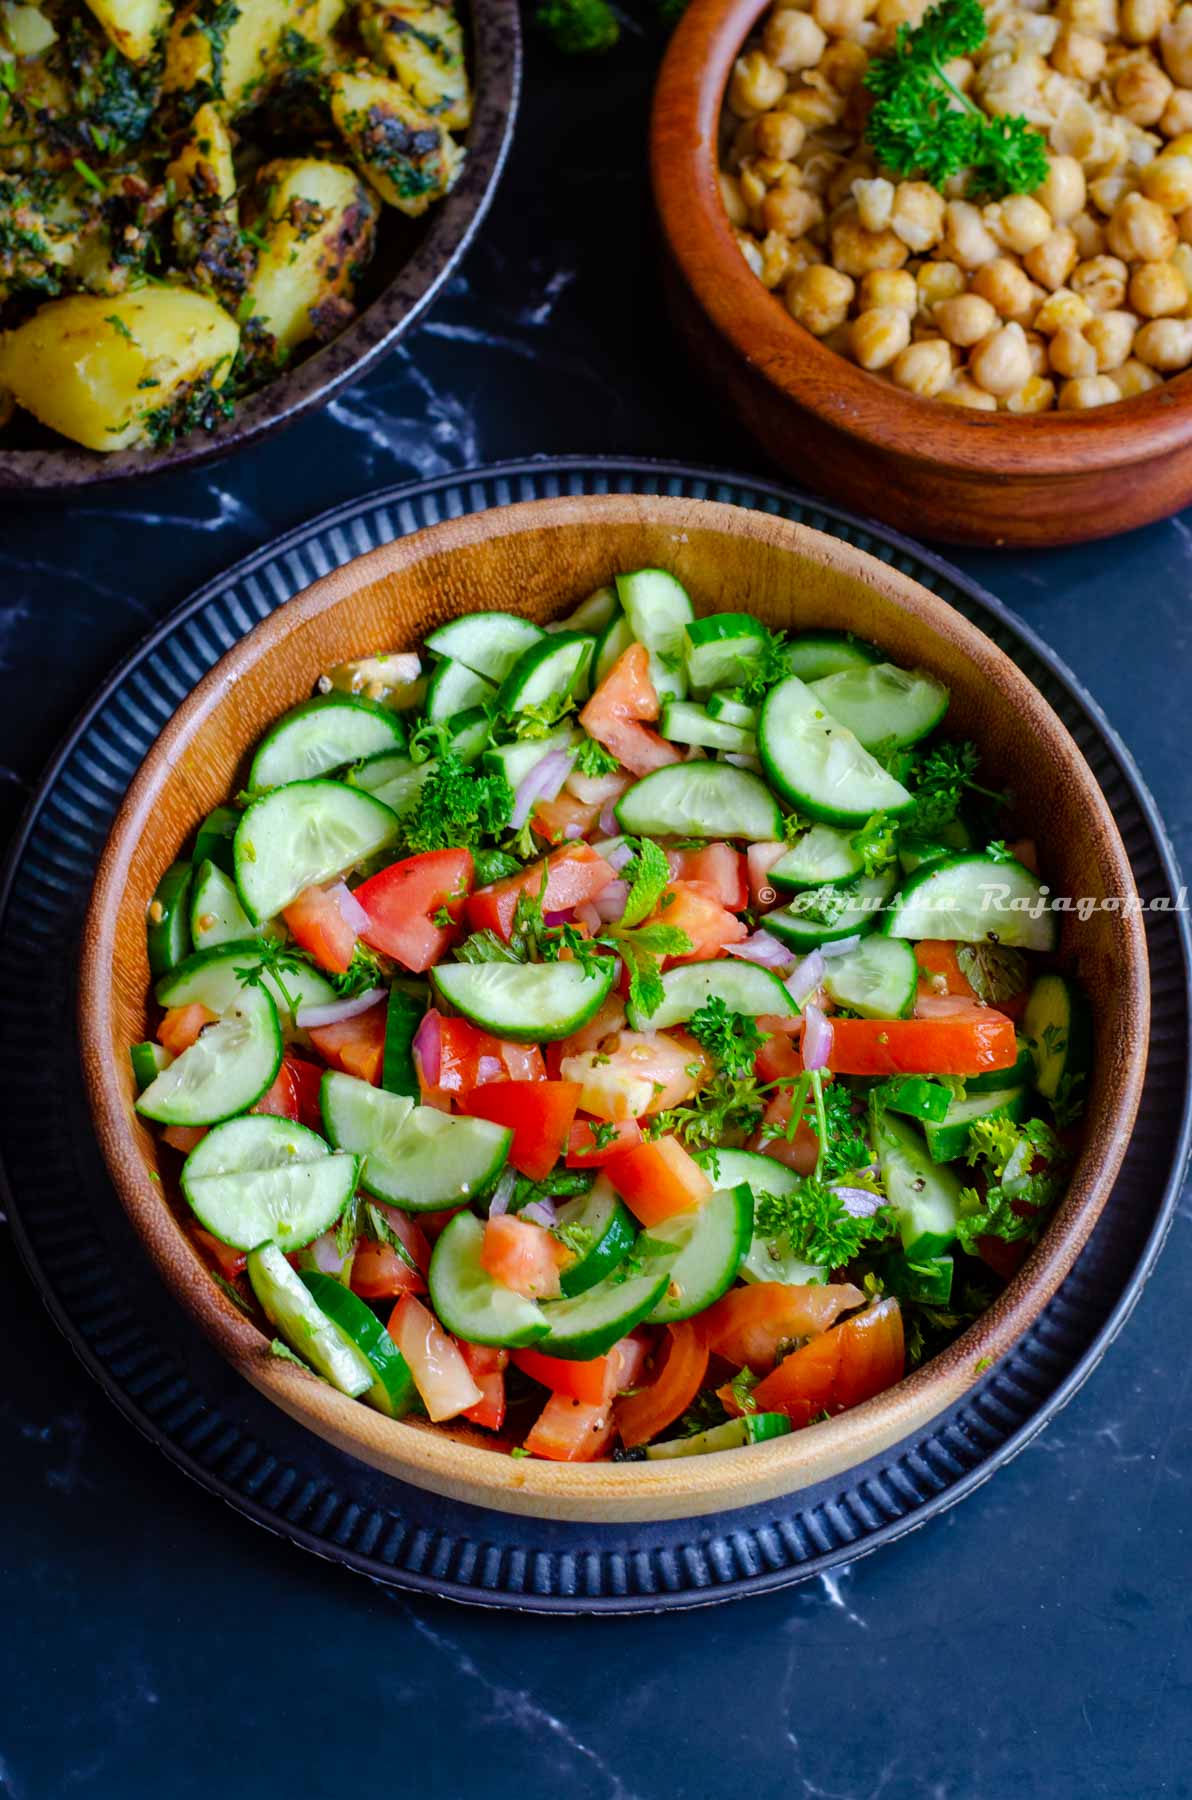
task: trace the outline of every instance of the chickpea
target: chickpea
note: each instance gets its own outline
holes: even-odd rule
[[[730,168],[737,169],[746,160],[754,155],[756,148],[756,132],[757,118],[741,122],[733,137],[728,159]]]
[[[1124,262],[1113,256],[1101,256],[1078,264],[1071,277],[1069,285],[1095,311],[1113,310],[1121,306],[1126,294],[1127,269]]]
[[[760,244],[747,233],[742,231],[735,231],[733,237],[746,263],[756,277],[761,278],[764,261]]]
[[[1049,410],[1054,406],[1056,392],[1054,383],[1044,375],[1034,372],[1017,392],[1007,397],[1004,409],[1013,414],[1033,414]]]
[[[1192,132],[1192,89],[1181,87],[1175,87],[1159,122],[1159,130],[1170,139]]]
[[[915,276],[920,309],[929,315],[936,303],[964,294],[966,290],[966,278],[956,264],[945,261],[929,261],[921,265]]]
[[[1162,27],[1169,21],[1171,14],[1170,0],[1121,0],[1119,19],[1120,34],[1127,42],[1138,45],[1149,43],[1157,38]]]
[[[1046,336],[1050,336],[1062,329],[1069,327],[1079,330],[1094,316],[1092,308],[1085,299],[1068,288],[1060,288],[1048,297],[1037,311],[1033,324],[1035,329]]]
[[[827,50],[818,65],[818,73],[841,95],[851,95],[859,86],[868,67],[869,57],[860,44],[846,40],[837,40]]]
[[[1085,204],[1086,184],[1082,166],[1073,156],[1051,156],[1047,177],[1033,196],[1046,208],[1055,224],[1069,224],[1083,209]]]
[[[849,38],[861,24],[865,16],[864,0],[814,0],[812,12],[815,21],[827,36],[835,38]]]
[[[793,162],[803,147],[807,132],[802,122],[789,112],[771,111],[756,119],[754,127],[754,140],[757,151],[764,158]]]
[[[1083,410],[1115,402],[1121,397],[1117,386],[1108,375],[1090,375],[1066,381],[1060,391],[1058,403],[1059,410]]]
[[[944,402],[974,410],[997,411],[997,401],[995,397],[978,386],[962,371],[957,371],[949,385],[939,391],[937,398]]]
[[[1106,62],[1106,49],[1100,38],[1069,28],[1062,29],[1051,52],[1050,60],[1055,69],[1071,79],[1093,82],[1100,78]]]
[[[876,178],[871,180],[856,180],[852,185],[852,195],[857,204],[857,215],[863,227],[870,232],[884,231],[890,223],[895,190],[891,182],[882,178]]]
[[[772,189],[766,196],[761,207],[762,219],[767,231],[779,231],[791,239],[801,237],[822,220],[824,215],[822,201],[801,187],[783,186]]]
[[[1181,242],[1187,244],[1192,244],[1192,205],[1179,214],[1176,222],[1178,234]]]
[[[867,232],[855,214],[846,211],[839,216],[830,228],[831,259],[837,268],[850,275],[859,277],[876,269],[899,269],[907,259],[907,248],[891,230]]]
[[[1179,87],[1192,88],[1192,6],[1184,5],[1179,8],[1172,20],[1161,29],[1159,36],[1160,52],[1166,73]]]
[[[1013,318],[1025,312],[1030,303],[1032,284],[1024,269],[1016,262],[1006,257],[999,257],[979,268],[972,278],[971,291],[989,302],[1002,318]]]
[[[1094,180],[1089,185],[1089,197],[1098,210],[1107,217],[1111,215],[1118,204],[1126,195],[1134,190],[1135,183],[1131,174],[1120,171]]]
[[[1085,326],[1083,335],[1092,346],[1096,357],[1096,369],[1098,373],[1112,372],[1124,364],[1130,355],[1138,322],[1134,314],[1123,311],[1113,311],[1098,315]]]
[[[1022,388],[1031,375],[1031,359],[1023,328],[1015,322],[1009,322],[982,339],[974,348],[969,360],[969,372],[975,382],[986,391],[1000,397],[1006,397]]]
[[[762,242],[762,261],[761,280],[768,289],[778,288],[791,271],[792,263],[792,243],[783,233],[770,231]]]
[[[829,89],[825,91],[811,86],[805,86],[790,92],[786,95],[784,108],[798,118],[810,132],[819,131],[838,124],[843,115],[846,104],[845,97]]]
[[[878,0],[875,16],[878,25],[892,36],[898,25],[904,23],[912,27],[920,25],[931,0]]]
[[[799,10],[784,8],[769,14],[762,37],[765,53],[774,66],[789,74],[816,67],[827,48],[827,37],[810,14]]]
[[[728,95],[729,105],[739,117],[746,118],[767,111],[785,93],[787,86],[786,74],[760,51],[753,50],[737,59],[730,82]]]
[[[1116,387],[1121,398],[1131,398],[1156,386],[1162,385],[1162,376],[1135,358],[1131,358],[1119,369],[1112,372],[1110,376]]]
[[[879,306],[860,313],[851,325],[849,333],[850,349],[855,360],[864,368],[871,371],[883,369],[908,347],[910,340],[910,322],[907,312],[895,307]]]
[[[1088,260],[1104,253],[1107,245],[1107,237],[1104,225],[1089,212],[1083,211],[1071,220],[1070,227],[1076,240],[1079,258],[1083,260]]]
[[[972,270],[993,259],[998,253],[999,246],[984,224],[977,208],[964,201],[950,201],[946,208],[946,227],[944,243],[949,258],[964,268]]]
[[[1184,243],[1180,243],[1173,254],[1171,261],[1180,274],[1192,296],[1192,247]]]
[[[817,337],[823,337],[844,323],[855,293],[855,284],[848,276],[826,265],[815,265],[795,274],[787,284],[784,297],[788,310],[796,320]]]
[[[1075,236],[1067,227],[1057,226],[1042,243],[1026,254],[1023,259],[1024,268],[1031,279],[1047,290],[1053,291],[1064,284],[1078,261],[1078,251]]]
[[[1061,0],[1058,10],[1060,17],[1076,29],[1098,37],[1109,38],[1117,36],[1117,0]]]
[[[1148,319],[1174,315],[1182,312],[1188,303],[1189,293],[1183,277],[1173,262],[1149,263],[1138,264],[1131,274],[1128,292],[1130,305],[1134,311]]]
[[[921,253],[939,242],[944,232],[945,203],[943,197],[926,182],[902,182],[896,187],[889,221],[890,227],[904,244],[913,252]]]
[[[1051,233],[1053,221],[1046,208],[1035,199],[1025,194],[1014,194],[995,205],[986,207],[983,214],[984,222],[992,234],[1004,247],[1021,255],[1043,243]]]
[[[719,176],[719,183],[722,201],[731,225],[740,228],[746,224],[748,217],[748,208],[742,195],[740,185],[734,176],[722,171]]]
[[[996,330],[998,323],[997,314],[989,301],[974,293],[968,293],[941,301],[934,308],[934,319],[942,335],[951,343],[964,347],[972,346]]]
[[[975,75],[975,66],[968,58],[956,57],[942,64],[943,73],[952,86],[962,92],[967,92],[971,85]]]
[[[953,372],[951,348],[943,339],[935,337],[915,342],[899,353],[891,366],[891,375],[896,385],[908,391],[924,397],[935,397],[951,381]]]
[[[917,311],[919,295],[915,277],[906,270],[878,270],[865,275],[860,284],[859,306],[863,310],[880,307],[895,308],[913,316]]]
[[[1192,203],[1192,157],[1165,152],[1142,169],[1139,180],[1143,194],[1171,215],[1179,213]]]
[[[1035,330],[1025,330],[1025,336],[1031,363],[1031,372],[1033,377],[1041,377],[1046,375],[1049,369],[1048,340]]]
[[[1060,375],[1072,378],[1095,374],[1097,366],[1096,353],[1091,343],[1075,327],[1065,326],[1052,336],[1049,348],[1049,359],[1051,368]]]
[[[1133,346],[1135,357],[1150,367],[1165,373],[1171,373],[1186,368],[1192,361],[1192,320],[1162,318],[1146,322],[1138,331]]]
[[[1113,88],[1114,101],[1118,112],[1139,126],[1145,127],[1157,124],[1173,91],[1173,82],[1152,59],[1148,57],[1125,67],[1115,80]]]
[[[854,157],[840,162],[832,172],[824,190],[825,197],[830,207],[835,208],[845,204],[853,197],[853,184],[873,179],[873,169],[868,161]]]
[[[1192,156],[1192,128],[1165,145],[1162,154],[1174,156]]]

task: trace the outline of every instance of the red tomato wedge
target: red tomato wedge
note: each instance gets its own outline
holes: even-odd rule
[[[727,843],[715,842],[696,850],[666,851],[667,860],[673,879],[701,884],[711,889],[720,905],[730,911],[742,911],[749,903],[749,885],[745,858]]]
[[[837,1412],[854,1407],[895,1385],[902,1377],[905,1365],[904,1336],[900,1309],[896,1300],[889,1297],[830,1330],[784,1359],[753,1391],[752,1402],[758,1411],[782,1411],[797,1426],[804,1426],[821,1411]]]
[[[323,1128],[321,1115],[320,1092],[323,1070],[320,1066],[305,1059],[286,1054],[282,1067],[287,1071],[298,1109],[296,1117],[302,1124],[321,1133]]]
[[[790,1340],[817,1336],[833,1325],[840,1313],[863,1304],[864,1292],[850,1284],[800,1286],[767,1281],[731,1290],[695,1321],[703,1341],[710,1350],[738,1367],[747,1366],[758,1374],[772,1369],[781,1344]]]
[[[611,1401],[588,1404],[553,1393],[525,1440],[524,1448],[539,1458],[561,1462],[587,1462],[600,1458],[611,1448],[615,1434]]]
[[[584,1119],[575,1121],[569,1133],[566,1155],[567,1166],[573,1168],[593,1167],[605,1164],[623,1152],[640,1144],[642,1140],[641,1129],[636,1120],[624,1120],[614,1124]]]
[[[556,1299],[561,1294],[559,1272],[571,1259],[571,1252],[542,1226],[514,1215],[504,1214],[486,1220],[480,1254],[481,1265],[492,1280],[532,1299]]]
[[[193,1002],[181,1007],[169,1009],[162,1018],[158,1028],[158,1040],[172,1056],[180,1055],[195,1042],[204,1026],[217,1020],[218,1015],[199,1003]]]
[[[1006,1015],[991,1008],[975,1007],[940,1018],[920,1018],[893,1021],[852,1019],[833,1020],[833,1042],[828,1066],[837,1073],[858,1075],[925,1074],[973,1075],[1012,1067],[1018,1054],[1013,1023]]]
[[[639,778],[667,764],[682,761],[682,753],[640,721],[655,720],[659,714],[658,696],[649,678],[649,653],[643,645],[634,643],[625,650],[580,713],[580,723],[589,734],[604,746],[628,769]]]
[[[289,1059],[284,1059],[272,1086],[249,1110],[254,1114],[264,1114],[284,1117],[296,1122],[301,1121],[301,1102],[299,1090]]]
[[[580,1094],[579,1084],[567,1081],[521,1080],[490,1083],[460,1098],[461,1111],[512,1129],[514,1135],[508,1159],[517,1170],[534,1180],[542,1180],[552,1170],[561,1155],[575,1117]]]
[[[815,1129],[804,1120],[799,1123],[794,1138],[767,1136],[765,1128],[777,1125],[785,1131],[789,1124],[793,1100],[789,1091],[780,1090],[767,1101],[763,1115],[763,1128],[749,1140],[749,1148],[771,1158],[801,1175],[811,1175],[819,1158],[819,1141]]]
[[[605,1165],[607,1175],[641,1223],[649,1228],[676,1214],[701,1206],[713,1193],[713,1185],[709,1178],[675,1137],[663,1137],[640,1145],[611,1158]]]
[[[583,837],[596,822],[601,808],[598,803],[585,803],[564,792],[552,800],[540,800],[533,809],[531,824],[535,833],[550,843],[561,843]]]
[[[389,1227],[399,1239],[408,1256],[409,1262],[392,1246],[364,1239],[357,1246],[351,1268],[350,1286],[362,1297],[371,1300],[395,1298],[406,1292],[417,1293],[426,1290],[426,1274],[430,1260],[430,1245],[419,1224],[408,1214],[395,1207],[377,1203]]]
[[[330,1066],[375,1085],[379,1085],[383,1063],[387,1013],[387,1001],[381,1000],[365,1012],[334,1024],[311,1028],[309,1035],[312,1043]]]
[[[479,1403],[464,1410],[462,1416],[474,1424],[493,1430],[499,1430],[504,1420],[506,1408],[505,1371],[509,1353],[500,1349],[461,1342],[458,1347],[465,1363],[483,1398]]]
[[[203,1228],[192,1225],[191,1230],[193,1236],[211,1262],[213,1262],[226,1280],[233,1281],[245,1270],[247,1258],[246,1254],[227,1245]]]
[[[456,1416],[483,1401],[484,1395],[473,1378],[457,1344],[441,1327],[430,1311],[414,1296],[406,1294],[397,1303],[388,1321],[388,1332],[409,1365],[413,1379],[431,1420],[436,1422]]]
[[[545,913],[567,911],[592,899],[614,878],[614,870],[588,844],[578,843],[566,847],[515,875],[476,890],[467,901],[468,921],[473,930],[491,929],[507,940],[511,932],[518,899],[523,894],[539,895]]]
[[[329,890],[315,886],[304,889],[283,913],[287,927],[298,944],[322,967],[333,972],[343,973],[349,968],[356,945],[356,932],[345,920],[338,898],[339,891],[348,892],[341,881]]]
[[[209,1129],[205,1126],[189,1127],[175,1125],[167,1127],[161,1132],[161,1140],[184,1155],[188,1155],[204,1137]]]
[[[440,1065],[438,1082],[433,1089],[424,1086],[424,1095],[437,1093],[460,1102],[476,1088],[492,1083],[511,1081],[528,1083],[546,1080],[546,1067],[538,1046],[520,1044],[494,1037],[461,1018],[442,1018],[440,1029]]]
[[[553,1357],[532,1348],[512,1351],[510,1360],[524,1373],[562,1397],[596,1405],[609,1401],[622,1389],[633,1386],[647,1358],[649,1346],[643,1338],[631,1333],[601,1356],[583,1361],[571,1361]]]
[[[454,938],[453,928],[434,924],[434,916],[444,908],[452,919],[458,921],[473,880],[473,863],[470,850],[458,848],[428,852],[398,862],[376,874],[355,890],[354,897],[369,915],[369,929],[361,934],[371,947],[388,955],[413,972],[423,972],[442,957]]]
[[[662,1366],[650,1385],[617,1402],[616,1423],[623,1442],[628,1449],[646,1443],[682,1414],[692,1402],[706,1375],[710,1351],[692,1322],[686,1321],[668,1327],[669,1343]]]
[[[741,942],[749,935],[748,926],[720,904],[716,888],[702,881],[676,880],[668,884],[650,921],[675,927],[686,933],[692,944],[692,950],[667,960],[674,963],[717,958],[727,945]]]

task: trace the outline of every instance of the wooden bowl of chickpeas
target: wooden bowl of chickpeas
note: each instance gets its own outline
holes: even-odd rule
[[[893,167],[875,120],[883,89],[871,72],[928,14],[928,0],[691,0],[659,74],[652,124],[652,171],[674,311],[693,354],[764,449],[793,474],[869,513],[944,541],[1042,546],[1106,536],[1163,517],[1192,501],[1192,5],[1169,0],[1001,0],[985,5],[983,42],[939,67],[955,107],[986,137],[1029,138],[1009,191],[975,162],[929,181],[905,159]],[[937,157],[938,117],[922,155]]]

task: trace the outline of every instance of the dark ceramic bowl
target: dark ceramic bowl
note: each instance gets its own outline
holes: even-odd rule
[[[474,94],[473,119],[464,138],[467,154],[462,175],[449,196],[419,220],[407,220],[389,208],[382,217],[377,254],[369,271],[361,313],[345,331],[238,406],[234,417],[210,433],[196,432],[166,451],[138,450],[105,455],[72,445],[22,412],[0,436],[0,492],[44,492],[98,485],[211,461],[280,429],[329,400],[390,352],[421,316],[458,265],[477,232],[502,173],[514,127],[521,77],[521,38],[517,0],[469,0],[470,67]]]

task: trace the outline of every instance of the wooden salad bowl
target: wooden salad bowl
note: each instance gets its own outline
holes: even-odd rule
[[[669,44],[656,87],[651,128],[652,183],[665,246],[667,285],[673,311],[693,360],[768,454],[798,479],[905,530],[948,541],[1025,547],[1068,543],[1106,536],[1165,517],[1192,501],[1192,370],[1133,399],[1085,411],[1026,416],[978,412],[908,394],[828,348],[791,317],[779,296],[768,291],[743,261],[723,207],[717,179],[718,125],[727,82],[741,46],[770,0],[692,0]]]
[[[958,1398],[1032,1323],[1072,1267],[1111,1189],[1131,1131],[1143,1082],[1148,1032],[1148,967],[1141,920],[1118,911],[1064,917],[1063,956],[1090,993],[1096,1020],[1096,1060],[1084,1144],[1067,1194],[1036,1250],[997,1302],[949,1349],[889,1392],[837,1418],[751,1449],[672,1461],[563,1465],[495,1453],[477,1431],[390,1420],[270,1354],[269,1338],[221,1292],[186,1230],[175,1156],[135,1114],[129,1048],[153,1030],[144,918],[158,879],[207,813],[241,785],[248,752],[268,724],[308,694],[326,667],[380,649],[415,647],[435,625],[477,607],[510,608],[542,622],[566,611],[617,571],[656,564],[672,569],[704,612],[749,608],[773,627],[841,626],[878,641],[899,664],[927,667],[952,688],[949,728],[978,742],[991,777],[1017,794],[1015,826],[1036,836],[1054,893],[1097,897],[1135,893],[1128,860],[1102,793],[1066,728],[1017,666],[959,613],[902,573],[831,537],[769,515],[688,499],[633,497],[549,498],[448,521],[378,549],[318,581],[256,627],[207,674],[163,731],[130,787],[105,849],[83,935],[79,1013],[82,1059],[97,1132],[117,1193],[165,1282],[244,1378],[320,1436],[394,1476],[439,1493],[522,1514],[603,1522],[699,1515],[771,1499],[853,1466],[921,1428]]]

